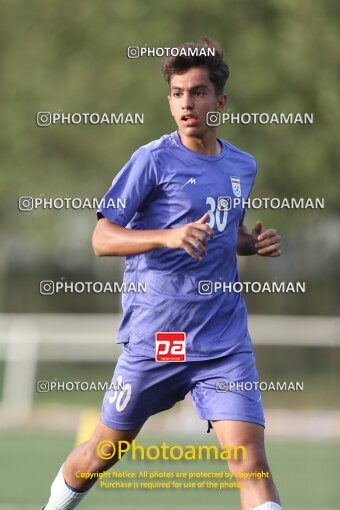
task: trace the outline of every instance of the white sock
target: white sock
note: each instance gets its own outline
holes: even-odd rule
[[[77,507],[80,502],[83,498],[88,492],[77,492],[69,488],[64,479],[62,472],[63,466],[62,466],[59,471],[56,477],[51,486],[50,498],[47,505],[46,504],[45,510],[72,510]]]
[[[278,503],[272,502],[267,502],[263,504],[262,504],[259,506],[253,508],[253,510],[282,510],[282,508]]]

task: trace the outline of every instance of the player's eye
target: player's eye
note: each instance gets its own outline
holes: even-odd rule
[[[203,91],[196,91],[196,96],[200,96],[200,97],[205,95],[207,94]]]
[[[176,97],[180,97],[181,93],[182,92],[173,92],[173,96]]]

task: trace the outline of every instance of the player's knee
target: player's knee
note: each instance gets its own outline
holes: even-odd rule
[[[250,472],[268,471],[269,469],[264,449],[262,445],[255,443],[248,443],[242,448],[234,448],[234,453],[228,462],[229,468],[231,473]]]

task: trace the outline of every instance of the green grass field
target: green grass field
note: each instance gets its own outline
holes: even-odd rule
[[[27,434],[10,432],[0,434],[1,458],[7,462],[1,462],[0,475],[0,510],[38,510],[46,503],[51,481],[68,453],[74,446],[74,436],[59,433]],[[284,508],[292,510],[335,510],[339,503],[338,459],[340,451],[340,443],[274,442],[267,442],[267,453],[274,476],[280,492]],[[238,509],[238,495],[235,489],[214,490],[210,489],[158,489],[154,490],[138,489],[133,490],[101,489],[97,485],[79,507],[85,510],[134,509],[168,509],[172,508],[189,509]],[[169,461],[134,461],[127,456],[113,469],[121,471],[140,471],[144,470],[175,471],[221,471],[226,467],[224,462],[195,461],[191,462]],[[161,444],[165,440],[169,445],[206,444],[214,441],[214,436],[206,437],[148,437],[142,434],[138,440],[139,445]]]

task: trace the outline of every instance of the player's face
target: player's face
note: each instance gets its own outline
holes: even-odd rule
[[[215,88],[209,77],[209,70],[203,67],[194,67],[182,74],[176,74],[172,76],[170,84],[170,93],[168,98],[172,115],[173,115],[177,124],[180,134],[189,137],[203,138],[209,130],[214,129],[206,125],[206,113],[212,111],[222,111],[226,102],[227,96],[223,94],[219,96],[216,95]]]

